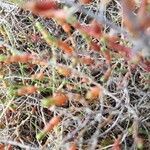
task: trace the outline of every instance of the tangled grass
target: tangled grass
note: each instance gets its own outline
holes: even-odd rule
[[[62,23],[58,18],[46,18],[38,14],[33,14],[35,10],[28,11],[23,9],[26,4],[31,2],[24,3],[23,8],[15,4],[20,4],[20,1],[7,1],[0,1],[0,136],[0,149],[32,149],[73,150],[78,149],[82,150],[109,149],[117,150],[148,149],[150,148],[150,101],[149,46],[150,40],[149,33],[149,22],[141,25],[140,30],[133,25],[130,16],[122,15],[123,9],[121,1],[113,0],[104,1],[94,0],[90,4],[82,5],[77,1],[73,1],[65,0],[58,2],[61,8],[65,7],[66,13],[73,15],[80,24],[75,25],[71,22],[74,18],[70,18],[69,22]],[[108,36],[117,38],[116,43],[122,44],[119,48],[113,45],[105,45],[105,38],[97,38],[97,33],[102,33]],[[103,30],[95,29],[91,24],[93,18],[103,24],[97,26]],[[134,15],[137,16],[137,12],[141,5],[141,2],[137,1],[134,10]],[[124,0],[130,4],[126,9],[132,10],[129,0]],[[124,23],[124,18],[129,20]],[[58,120],[54,117],[60,116]],[[86,25],[90,26],[89,29]]]

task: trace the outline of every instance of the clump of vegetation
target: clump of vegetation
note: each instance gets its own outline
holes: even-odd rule
[[[124,0],[120,1],[114,0],[84,0],[74,1],[64,0],[60,1],[52,0],[20,1],[9,0],[0,2],[1,6],[0,17],[0,99],[0,149],[57,149],[68,150],[87,149],[91,150],[100,149],[111,149],[115,150],[128,149],[148,149],[150,140],[149,119],[150,104],[149,100],[150,96],[150,53],[149,49],[150,45],[150,5],[149,0],[138,1],[130,0]]]

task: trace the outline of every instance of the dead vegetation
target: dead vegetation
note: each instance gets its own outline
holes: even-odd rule
[[[150,73],[149,48],[150,38],[149,31],[150,25],[149,20],[149,0],[137,1],[136,2],[128,0],[123,1],[111,0],[107,1],[101,0],[82,0],[81,2],[72,0],[65,0],[56,2],[50,0],[45,2],[35,1],[22,2],[13,0],[9,1],[0,1],[0,136],[0,149],[31,149],[74,150],[98,150],[111,149],[115,150],[142,149],[149,149],[150,137]]]

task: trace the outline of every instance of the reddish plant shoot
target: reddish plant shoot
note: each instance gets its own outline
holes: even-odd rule
[[[78,150],[76,144],[75,143],[71,143],[69,148],[66,150]]]
[[[57,106],[61,106],[65,105],[68,101],[68,99],[69,99],[67,95],[63,93],[55,93],[53,97],[55,105]]]
[[[98,43],[91,41],[89,44],[91,50],[98,52],[101,50],[100,45],[99,47]]]
[[[93,65],[94,64],[94,60],[89,56],[83,56],[80,60],[82,64],[89,65]]]
[[[57,2],[52,0],[48,1],[50,0],[43,1],[37,0],[39,1],[30,1],[24,4],[24,6],[22,6],[24,9],[32,11],[34,14],[42,16],[48,18],[66,19],[67,17],[67,16],[64,10],[58,8],[58,4],[56,3]]]
[[[35,74],[30,77],[35,80],[35,79],[38,80],[43,80],[45,76],[43,72],[42,72]]]
[[[95,86],[96,87],[91,87],[90,89],[86,94],[86,99],[91,100],[93,100],[97,99],[102,96],[102,91],[99,87]]]
[[[92,20],[90,24],[90,27],[91,31],[90,29],[91,35],[92,35],[98,38],[104,33],[102,33],[103,27],[100,23],[95,20]]]
[[[4,144],[0,144],[0,150],[5,150],[5,145]]]
[[[89,4],[93,1],[91,0],[80,0],[80,3],[83,4]]]
[[[111,49],[116,52],[117,52],[123,56],[124,57],[128,59],[131,59],[132,53],[131,48],[126,47],[126,46],[115,43],[109,42],[108,45],[109,49]]]
[[[71,74],[71,69],[63,66],[59,66],[61,67],[57,67],[56,69],[59,74],[65,77],[69,77]]]
[[[108,68],[107,71],[106,71],[101,79],[101,81],[106,82],[110,77],[112,72],[112,68]]]
[[[59,126],[57,125],[61,122],[61,118],[58,116],[56,116],[52,118],[49,122],[49,123],[46,124],[43,130],[36,135],[37,140],[39,140],[39,141],[43,139],[46,135],[47,133],[52,131],[54,128],[54,127]]]
[[[124,9],[125,13],[128,13],[128,11],[131,11],[129,12],[134,11],[136,4],[134,0],[124,0],[122,1],[123,5],[123,11]]]
[[[61,120],[59,116],[56,116],[54,117],[50,120],[48,124],[47,123],[43,130],[43,132],[48,133],[46,132],[50,132],[53,128],[59,124]]]
[[[27,63],[31,62],[33,58],[31,54],[24,53],[26,54],[18,55],[14,55],[10,56],[6,59],[6,63]]]
[[[39,0],[35,1],[31,1],[26,3],[24,7],[25,8],[32,10],[34,13],[40,13],[46,11],[53,10],[58,8],[58,6],[56,2],[56,1],[51,0],[47,0],[41,1],[42,0]]]
[[[70,46],[66,43],[62,41],[58,40],[57,43],[58,47],[65,53],[69,55],[72,55],[74,50],[73,47]]]
[[[58,19],[56,20],[58,24],[62,26],[63,30],[67,33],[70,33],[71,29],[71,25],[67,23],[64,19]]]
[[[111,57],[110,51],[108,49],[104,49],[102,52],[102,54],[106,60],[106,64],[110,65],[111,63],[112,58]]]
[[[19,96],[23,96],[29,94],[33,94],[37,92],[37,87],[33,86],[23,86],[25,87],[20,87],[22,88],[18,89],[17,94]]]
[[[70,33],[71,29],[71,26],[69,24],[65,23],[62,25],[63,30],[67,33]]]
[[[84,76],[81,80],[81,83],[88,83],[89,81],[89,79],[85,77]]]
[[[4,144],[0,144],[0,150],[13,150],[13,148],[11,144],[6,145]]]
[[[120,137],[117,137],[119,138],[115,139],[112,149],[113,150],[121,150]]]
[[[53,105],[59,106],[63,106],[67,103],[69,99],[67,95],[66,94],[61,92],[56,92],[58,93],[55,93],[53,97],[48,98],[44,100],[42,100],[42,106],[47,107],[49,107]]]
[[[87,35],[88,35],[97,39],[99,39],[102,35],[102,25],[96,21],[94,19],[90,24],[86,25],[85,24],[81,24],[78,22],[75,24],[73,26],[80,31],[86,34]]]
[[[141,30],[141,31],[146,29],[150,27],[150,19],[149,10],[148,10],[150,6],[150,4],[149,0],[143,0],[141,3],[140,7],[138,11],[137,17],[139,24],[139,30]]]

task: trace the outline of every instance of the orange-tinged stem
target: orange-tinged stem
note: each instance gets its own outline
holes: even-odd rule
[[[48,133],[46,132],[50,132],[53,128],[59,124],[61,120],[59,116],[56,116],[52,118],[49,122],[50,123],[47,123],[43,130],[43,132]]]
[[[52,129],[58,125],[61,121],[61,118],[58,116],[56,116],[52,118],[49,122],[50,123],[47,123],[42,131],[36,135],[36,137],[38,140],[42,140],[46,135],[48,132],[52,131]]]
[[[62,49],[63,52],[67,54],[72,55],[74,50],[73,47],[70,46],[66,43],[62,41],[58,40],[57,43],[58,47],[61,49]]]

